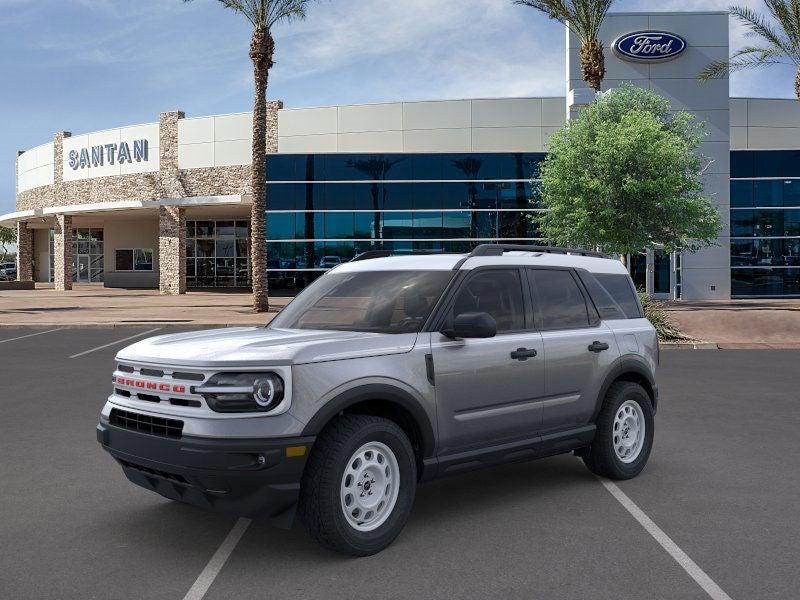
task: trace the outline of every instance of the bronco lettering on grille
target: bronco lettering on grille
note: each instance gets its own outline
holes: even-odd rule
[[[186,393],[186,385],[162,383],[158,382],[147,381],[118,376],[112,376],[112,381],[118,385],[137,389],[171,393],[177,393],[181,394]]]

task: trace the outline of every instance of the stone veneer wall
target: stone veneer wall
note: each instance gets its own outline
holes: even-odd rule
[[[33,281],[33,230],[26,225],[28,224],[22,222],[17,223],[17,281]]]
[[[72,240],[73,236],[72,219],[71,215],[57,215],[55,220],[54,243],[54,278],[55,290],[60,291],[71,290],[73,285],[72,276],[72,264],[73,266],[72,253],[73,247]]]
[[[176,295],[185,293],[186,289],[186,229],[185,208],[160,205],[159,210],[159,289],[162,294]]]
[[[72,205],[123,200],[157,200],[163,198],[177,198],[189,196],[226,195],[240,194],[245,195],[250,193],[250,165],[240,165],[179,170],[177,166],[178,138],[178,120],[185,116],[181,110],[161,113],[159,121],[159,137],[160,171],[156,173],[146,173],[92,178],[78,181],[63,182],[62,159],[63,139],[70,136],[70,132],[58,132],[54,138],[54,185],[44,186],[18,193],[16,205],[19,211],[63,205]],[[269,101],[267,115],[267,152],[273,153],[278,151],[278,110],[284,105],[279,101]]]
[[[199,196],[230,195],[249,195],[251,191],[251,165],[242,165],[182,170],[178,169],[178,121],[185,117],[182,111],[172,111],[159,114],[159,172],[102,177],[67,182],[63,182],[63,139],[71,136],[70,132],[58,132],[54,138],[54,184],[17,193],[17,207],[18,211],[65,205],[74,205],[125,200],[153,200]],[[161,294],[182,294],[186,288],[185,240],[185,209],[176,207],[159,207],[159,273]],[[58,215],[56,219],[55,254],[55,289],[72,289],[72,222],[69,216]],[[270,101],[267,108],[267,152],[273,153],[278,151],[278,110],[284,106],[281,101]],[[18,279],[32,279],[33,242],[31,234],[20,247]],[[29,232],[22,222],[23,232]]]

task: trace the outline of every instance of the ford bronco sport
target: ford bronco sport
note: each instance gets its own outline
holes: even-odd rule
[[[174,500],[249,517],[266,517],[279,526],[290,526],[297,509],[310,535],[326,547],[353,555],[370,555],[383,549],[395,539],[407,521],[419,481],[489,465],[574,451],[593,473],[616,479],[631,478],[642,472],[651,450],[658,395],[655,377],[658,355],[657,333],[644,317],[630,277],[619,261],[584,251],[529,246],[481,245],[468,255],[382,256],[368,253],[330,270],[297,296],[267,327],[231,328],[157,336],[131,345],[118,353],[111,394],[102,411],[96,437],[132,482]]]

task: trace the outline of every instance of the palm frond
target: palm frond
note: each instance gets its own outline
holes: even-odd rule
[[[741,21],[748,29],[747,35],[751,37],[759,37],[781,52],[796,64],[800,64],[800,49],[792,44],[791,40],[780,32],[771,24],[767,18],[747,7],[739,7],[735,6],[730,8],[730,13]]]
[[[790,62],[781,50],[774,48],[750,47],[745,47],[735,52],[728,61],[714,61],[704,68],[698,76],[700,80],[705,81],[712,79],[725,77],[732,72],[767,65],[787,63]]]
[[[602,23],[615,0],[514,0],[515,4],[531,7],[543,12],[551,18],[565,24],[582,43],[597,40]]]
[[[224,7],[235,11],[241,14],[250,22],[254,29],[269,30],[279,22],[306,18],[306,6],[316,0],[218,0]],[[182,0],[187,3],[193,0]]]
[[[800,40],[800,19],[797,11],[800,11],[800,2],[797,0],[765,0],[765,4],[769,12],[785,33],[791,46],[797,50]]]

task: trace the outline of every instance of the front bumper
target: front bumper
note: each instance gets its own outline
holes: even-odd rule
[[[269,518],[274,525],[289,528],[292,522],[299,494],[300,482],[307,458],[315,438],[307,437],[235,440],[188,437],[173,439],[132,431],[102,422],[97,426],[97,440],[120,465],[130,481],[165,497],[221,512],[252,518]],[[306,447],[301,457],[297,455],[300,446]],[[287,454],[287,447],[293,448]]]

